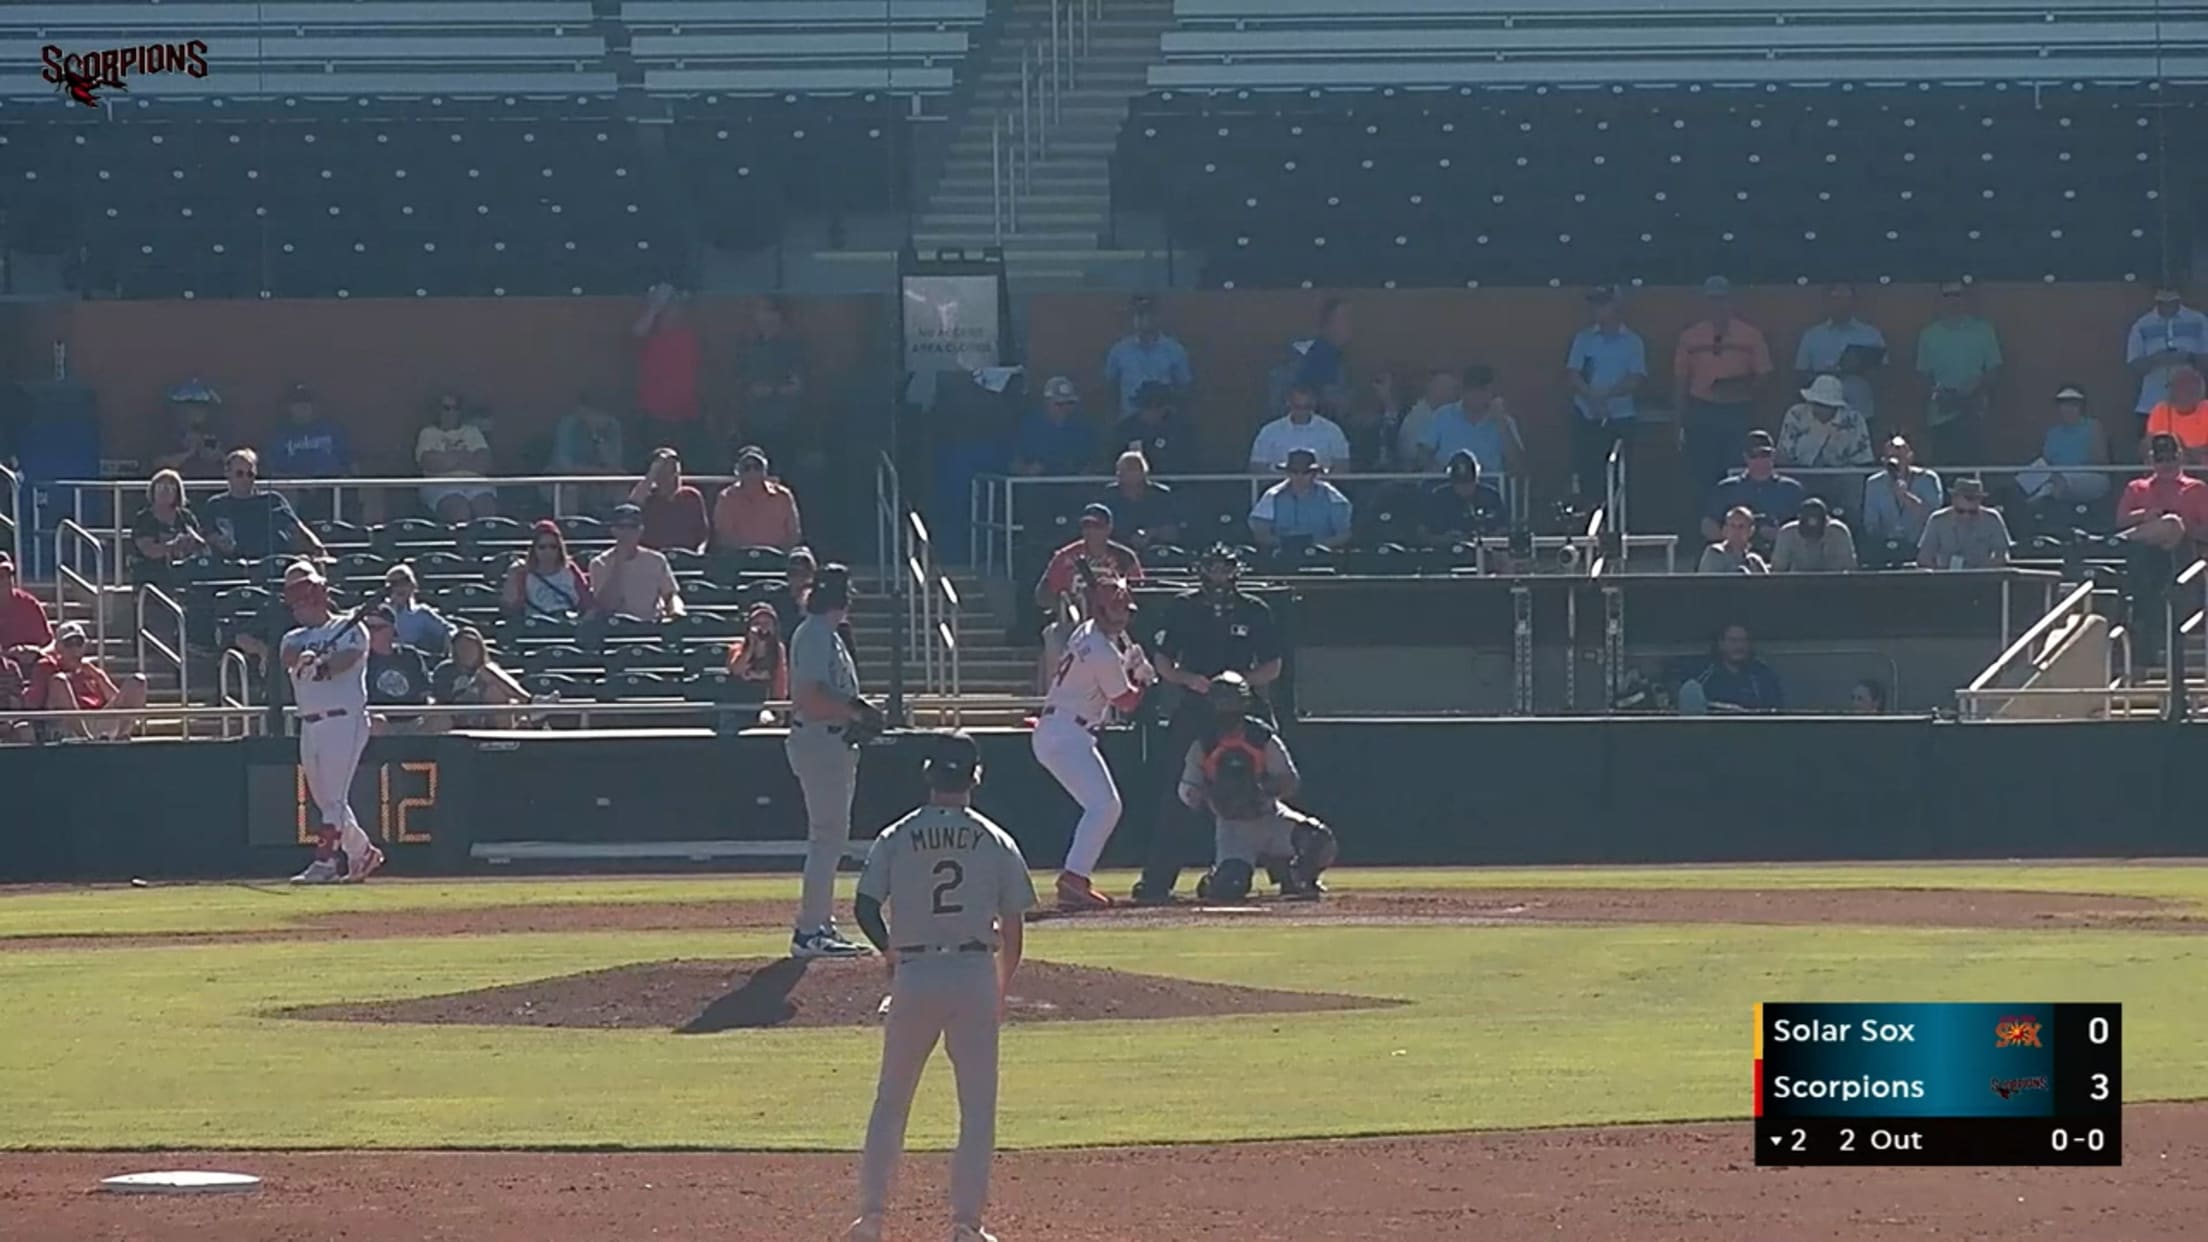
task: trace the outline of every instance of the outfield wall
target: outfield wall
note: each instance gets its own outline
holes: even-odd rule
[[[1962,725],[1919,718],[1616,718],[1303,722],[1291,737],[1308,786],[1299,803],[1337,825],[1347,862],[1369,864],[1511,864],[2163,856],[2207,853],[2193,783],[2208,762],[2208,729],[2149,722],[2024,722]],[[645,736],[555,732],[376,738],[354,788],[355,815],[387,848],[395,874],[456,874],[496,869],[473,855],[489,843],[802,842],[803,806],[775,733],[727,737],[677,729]],[[286,740],[0,748],[0,882],[279,875],[303,864],[316,822]],[[1076,810],[1030,757],[1024,732],[980,733],[987,769],[980,807],[1018,837],[1036,866],[1059,863]],[[896,739],[866,751],[855,819],[863,838],[919,797],[915,744]],[[1143,761],[1144,737],[1122,732],[1105,740],[1130,811],[1106,863],[1137,863],[1160,792]],[[1192,863],[1209,842],[1190,842]]]

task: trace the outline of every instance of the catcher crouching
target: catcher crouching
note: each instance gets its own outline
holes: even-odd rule
[[[1325,824],[1282,803],[1298,789],[1299,775],[1285,744],[1267,723],[1250,715],[1253,696],[1246,679],[1231,670],[1213,678],[1206,696],[1215,714],[1210,728],[1189,748],[1178,788],[1182,802],[1193,809],[1209,809],[1216,818],[1214,864],[1197,885],[1200,900],[1233,901],[1248,896],[1261,866],[1279,886],[1283,898],[1315,900],[1326,892],[1320,877],[1339,852],[1333,831]]]

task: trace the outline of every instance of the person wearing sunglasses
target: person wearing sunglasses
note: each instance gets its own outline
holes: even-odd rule
[[[141,708],[147,703],[148,683],[142,674],[131,673],[118,682],[102,669],[90,651],[90,639],[82,622],[68,622],[58,628],[51,648],[41,656],[29,675],[25,702],[32,710],[77,711]],[[61,728],[66,735],[99,739],[124,738],[135,722],[127,718],[70,721]]]
[[[539,520],[532,529],[532,540],[528,554],[514,561],[507,574],[502,594],[505,613],[515,618],[570,622],[595,612],[595,603],[586,573],[571,556],[560,528],[550,520]]]
[[[1719,483],[1708,499],[1701,525],[1704,540],[1714,543],[1722,540],[1726,515],[1735,508],[1746,508],[1756,516],[1758,526],[1773,529],[1795,519],[1808,492],[1798,480],[1777,471],[1774,439],[1769,433],[1758,429],[1748,433],[1742,470]]]
[[[439,399],[433,421],[421,428],[416,440],[415,457],[424,477],[463,480],[484,480],[493,468],[493,456],[482,427],[469,420],[460,397],[448,393]],[[424,486],[420,493],[422,505],[445,523],[456,524],[496,514],[496,490],[485,483]]]
[[[327,560],[328,553],[318,536],[301,519],[282,493],[259,487],[259,457],[252,448],[233,449],[224,462],[225,492],[206,502],[202,513],[205,536],[218,556],[254,560],[295,553]]]
[[[712,513],[714,551],[728,557],[748,548],[770,547],[786,553],[803,542],[801,514],[793,493],[769,475],[769,461],[763,449],[747,445],[739,451],[736,463],[736,480],[719,493]]]

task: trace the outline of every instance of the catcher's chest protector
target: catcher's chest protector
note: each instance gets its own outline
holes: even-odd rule
[[[1222,767],[1234,767],[1246,761],[1251,776],[1262,776],[1265,770],[1265,754],[1272,737],[1271,731],[1265,723],[1254,718],[1243,718],[1239,729],[1231,732],[1222,726],[1214,725],[1204,735],[1203,767],[1207,780],[1216,781],[1220,776]]]

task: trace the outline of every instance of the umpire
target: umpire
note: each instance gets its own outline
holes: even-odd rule
[[[1182,763],[1191,745],[1205,734],[1214,714],[1205,697],[1214,676],[1227,671],[1241,674],[1258,696],[1250,713],[1272,723],[1269,688],[1282,673],[1284,653],[1276,621],[1266,603],[1239,589],[1240,560],[1233,548],[1217,543],[1197,560],[1198,587],[1169,601],[1153,638],[1151,653],[1161,681],[1181,689],[1151,763],[1161,804],[1152,828],[1147,863],[1132,895],[1138,904],[1168,904],[1191,842],[1211,840],[1202,814],[1185,806],[1177,795]]]

